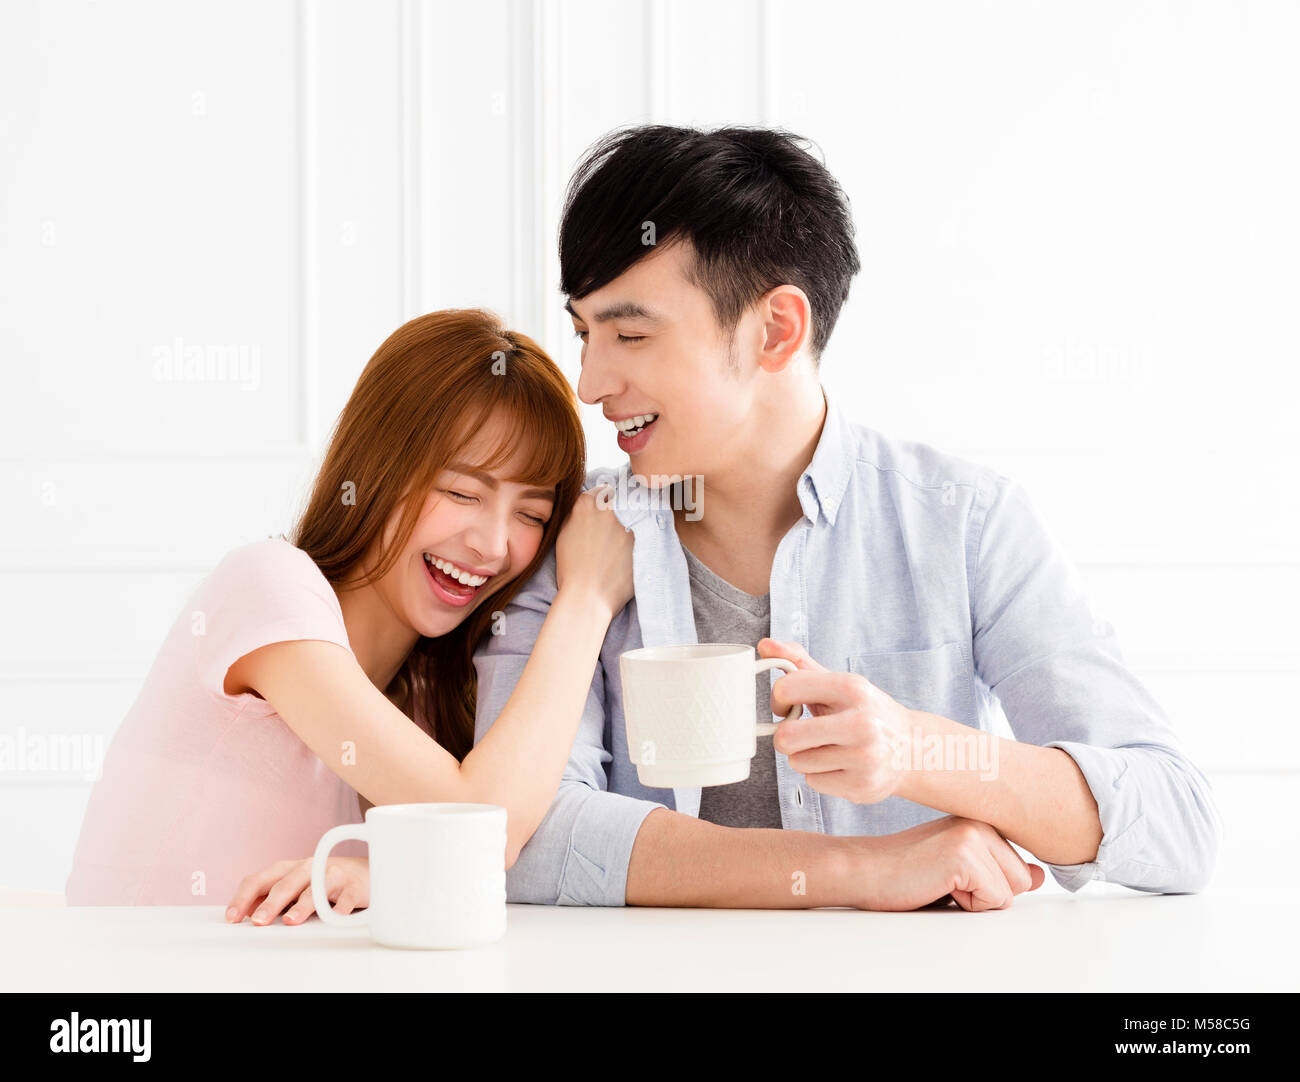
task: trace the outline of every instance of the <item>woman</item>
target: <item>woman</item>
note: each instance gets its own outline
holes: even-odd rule
[[[573,393],[562,373],[530,338],[508,331],[483,310],[455,310],[423,315],[393,332],[366,366],[337,424],[307,506],[291,538],[263,540],[231,552],[196,590],[172,627],[136,701],[115,736],[88,805],[67,888],[68,904],[208,904],[234,896],[244,874],[290,854],[310,853],[326,828],[359,820],[369,804],[446,801],[494,803],[508,808],[508,866],[540,823],[559,784],[608,622],[632,596],[631,536],[583,485],[585,444]],[[472,652],[555,544],[558,592],[516,692],[484,740],[473,746],[475,686]],[[331,895],[347,907],[346,889],[364,865],[348,856],[365,850],[352,841],[331,862]]]

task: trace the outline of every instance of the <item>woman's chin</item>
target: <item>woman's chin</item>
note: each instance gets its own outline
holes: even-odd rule
[[[467,620],[471,614],[477,610],[484,599],[476,597],[462,607],[434,602],[427,602],[413,615],[417,618],[411,622],[420,635],[427,638],[433,638],[450,633]]]
[[[469,613],[469,608],[461,612],[451,611],[427,612],[421,613],[415,628],[422,637],[429,638],[435,638],[449,633],[462,623]]]

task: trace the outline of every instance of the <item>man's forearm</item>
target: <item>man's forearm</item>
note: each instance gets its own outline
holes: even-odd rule
[[[627,905],[711,908],[801,908],[854,905],[856,897],[850,872],[855,839],[779,829],[748,829],[724,827],[664,808],[649,813],[637,834],[627,873],[626,898]]]
[[[988,823],[1009,840],[1047,863],[1062,865],[1082,864],[1095,860],[1103,835],[1097,805],[1086,780],[1071,756],[1063,750],[1022,743],[976,731],[942,716],[916,711],[915,715],[921,738],[931,746],[916,750],[914,733],[911,761],[896,795],[934,809]],[[954,761],[950,750],[975,737],[992,743],[989,756],[970,756]]]

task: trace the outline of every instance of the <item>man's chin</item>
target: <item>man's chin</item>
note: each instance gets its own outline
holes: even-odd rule
[[[682,471],[673,469],[659,457],[642,454],[629,457],[629,473],[638,477],[649,487],[661,489],[668,488],[674,481],[682,476]]]

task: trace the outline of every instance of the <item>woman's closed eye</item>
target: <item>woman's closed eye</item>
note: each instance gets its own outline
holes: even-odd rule
[[[447,495],[451,496],[459,502],[469,503],[478,502],[478,497],[453,490],[441,490]],[[531,525],[539,527],[545,527],[549,519],[524,512],[520,512],[520,517]]]

